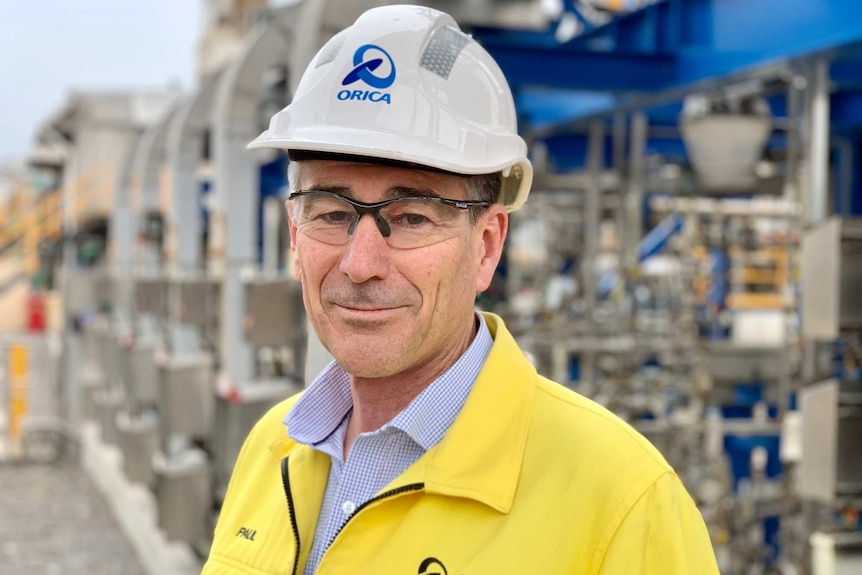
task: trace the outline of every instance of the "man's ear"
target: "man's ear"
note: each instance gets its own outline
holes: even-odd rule
[[[478,269],[476,289],[477,293],[485,291],[490,285],[499,262],[502,256],[502,251],[508,229],[508,214],[504,206],[500,204],[494,204],[489,207],[476,224],[476,233],[479,239],[477,247]]]

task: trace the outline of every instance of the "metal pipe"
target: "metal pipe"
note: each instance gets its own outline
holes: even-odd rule
[[[786,142],[786,172],[784,188],[784,198],[789,201],[799,201],[799,158],[802,141],[801,111],[802,97],[801,91],[805,85],[805,79],[801,76],[794,76],[788,84],[787,91],[787,118],[785,138]]]
[[[596,276],[594,268],[598,252],[599,226],[601,217],[600,207],[601,185],[601,172],[603,167],[605,130],[602,121],[596,121],[590,126],[587,156],[588,184],[585,189],[585,203],[583,228],[584,232],[584,247],[580,264],[584,299],[589,315],[594,310],[597,304],[597,295]]]
[[[806,208],[806,222],[811,223],[820,221],[826,218],[829,205],[829,135],[830,128],[829,71],[829,60],[821,59],[814,63],[809,85],[811,92],[809,122],[810,120],[809,154],[808,195]]]
[[[783,219],[793,219],[798,217],[800,212],[798,203],[794,200],[789,200],[774,198],[762,198],[750,200],[742,199],[685,198],[680,197],[655,197],[650,200],[650,208],[657,213],[680,212],[703,215],[713,215],[725,217],[743,217],[747,216]]]
[[[638,264],[638,245],[643,235],[642,209],[644,189],[644,163],[648,126],[648,117],[642,112],[638,112],[632,116],[628,187],[625,204],[626,224],[626,242],[624,260],[625,269],[629,271],[634,270]]]
[[[628,177],[626,175],[626,139],[627,117],[625,113],[620,112],[613,114],[612,129],[612,168],[615,173],[619,174],[620,182],[616,190],[619,201],[615,210],[615,247],[618,258],[617,270],[621,278],[625,278],[625,260],[626,248],[630,234],[627,229],[626,222],[627,218],[625,201]],[[625,286],[624,282],[618,282],[617,286]],[[625,329],[621,321],[618,329]]]
[[[604,162],[605,127],[602,121],[598,120],[590,124],[587,157],[588,184],[585,190],[585,207],[583,216],[584,244],[580,267],[586,320],[589,326],[593,321],[593,316],[598,303],[595,264],[598,254],[598,246],[601,212],[601,174]],[[595,387],[595,365],[593,353],[587,352],[580,354],[581,392],[589,397]]]
[[[805,77],[795,74],[787,85],[787,117],[785,137],[786,141],[786,171],[783,195],[783,203],[791,206],[795,205],[797,216],[802,210],[800,191],[801,187],[800,158],[804,143],[803,138],[804,112],[802,95],[806,85]],[[789,352],[786,348],[783,352],[785,360],[781,362],[779,382],[779,419],[783,421],[790,407],[790,398],[795,381],[795,377],[790,368]],[[782,290],[787,290],[793,282],[795,260],[792,256],[796,251],[794,244],[794,237],[799,230],[799,217],[788,218],[789,227],[783,241],[783,264],[787,270]],[[785,337],[788,341],[792,336],[787,326],[791,323],[786,321]]]

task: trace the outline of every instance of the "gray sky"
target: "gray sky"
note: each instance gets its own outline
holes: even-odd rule
[[[177,80],[186,91],[194,85],[196,48],[203,17],[203,0],[0,0],[0,162],[24,158],[30,151],[36,127],[63,104],[71,89],[159,88]]]

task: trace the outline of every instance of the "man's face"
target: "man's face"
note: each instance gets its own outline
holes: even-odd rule
[[[321,341],[345,371],[358,378],[378,378],[399,375],[433,380],[455,362],[470,343],[473,333],[473,308],[475,295],[488,287],[500,256],[507,225],[507,215],[502,205],[494,204],[472,225],[466,212],[461,215],[457,234],[441,242],[413,249],[392,248],[385,240],[370,214],[363,215],[348,241],[340,246],[314,240],[298,230],[293,221],[289,223],[295,271],[303,286],[304,303],[310,319]],[[417,190],[416,195],[433,195],[454,199],[468,200],[462,178],[444,174],[369,164],[315,160],[303,162],[298,188],[330,191],[367,203],[390,199],[396,191],[401,196],[406,188]]]

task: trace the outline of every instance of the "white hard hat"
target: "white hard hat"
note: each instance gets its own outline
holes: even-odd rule
[[[407,163],[464,175],[503,172],[503,187],[500,200],[510,212],[520,207],[527,199],[532,179],[532,167],[527,157],[527,145],[517,132],[515,107],[511,91],[498,65],[480,45],[462,32],[449,15],[426,7],[395,5],[368,10],[350,27],[335,35],[317,54],[304,72],[291,104],[271,118],[269,128],[248,146],[284,148],[299,158],[302,152],[321,154],[340,154]]]

